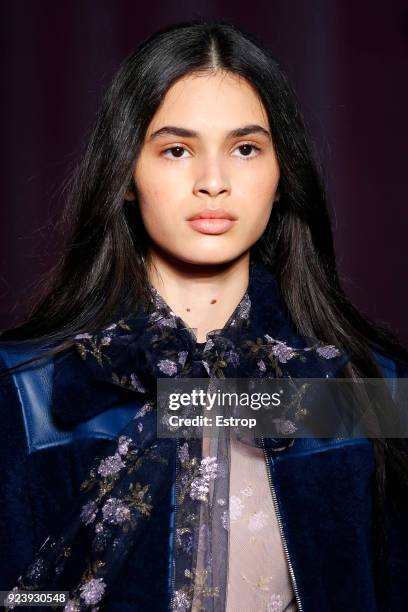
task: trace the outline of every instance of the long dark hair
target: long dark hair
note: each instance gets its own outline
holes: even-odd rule
[[[3,333],[2,339],[28,341],[39,338],[53,353],[72,345],[73,336],[83,331],[94,331],[109,323],[119,308],[130,312],[146,299],[147,274],[146,259],[148,241],[136,203],[123,200],[125,192],[133,188],[133,171],[147,128],[166,92],[175,81],[188,74],[222,70],[242,76],[256,88],[268,115],[280,169],[280,201],[275,203],[268,226],[250,254],[274,271],[292,316],[300,332],[343,347],[354,356],[345,373],[350,377],[382,377],[381,372],[371,352],[373,348],[404,363],[408,361],[408,352],[386,328],[371,321],[356,310],[347,298],[338,279],[330,220],[321,168],[315,156],[296,96],[282,69],[267,47],[253,35],[223,21],[209,22],[199,19],[161,30],[144,41],[120,66],[104,98],[82,160],[72,175],[63,223],[69,228],[65,253],[47,277],[25,323]],[[376,517],[381,527],[385,501],[386,473],[400,489],[408,486],[408,461],[404,439],[373,439],[376,461]],[[378,546],[381,554],[384,549],[384,531]]]

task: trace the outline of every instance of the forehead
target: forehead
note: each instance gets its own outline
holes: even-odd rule
[[[153,132],[165,124],[180,125],[202,132],[215,129],[224,132],[234,128],[241,124],[257,123],[268,129],[269,125],[267,114],[264,106],[255,88],[244,78],[228,72],[216,72],[218,73],[191,74],[178,80],[169,88],[151,122],[146,134],[147,138]]]

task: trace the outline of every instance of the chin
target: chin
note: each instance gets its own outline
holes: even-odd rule
[[[187,256],[179,258],[183,260],[186,263],[193,265],[201,266],[222,265],[226,264],[233,261],[239,257],[241,253],[233,254],[229,254],[224,251],[222,253],[216,254],[212,253],[207,256],[201,255],[196,257]]]

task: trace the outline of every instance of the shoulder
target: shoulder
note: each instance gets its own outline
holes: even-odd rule
[[[16,341],[2,341],[0,345],[0,367],[2,375],[0,379],[0,417],[3,429],[13,429],[13,437],[18,437],[20,446],[24,444],[28,453],[35,436],[33,436],[39,418],[44,424],[45,407],[49,406],[52,387],[52,376],[53,366],[52,359],[41,359],[22,366],[11,372],[7,371],[13,367],[37,357],[46,351],[41,344]]]
[[[3,374],[9,368],[40,356],[48,355],[24,365],[0,378],[0,423],[5,423],[12,415],[15,430],[19,432],[20,443],[24,443],[28,454],[78,442],[93,439],[102,439],[109,440],[115,437],[134,415],[137,408],[132,401],[124,402],[122,398],[112,397],[109,406],[104,399],[106,394],[85,378],[83,369],[74,366],[69,354],[49,355],[50,347],[42,343],[8,342],[0,342],[0,367]],[[62,389],[78,388],[76,398],[85,397],[81,402],[69,401],[67,396],[66,419],[61,419],[59,405],[64,399],[60,393],[56,394],[56,378]],[[90,410],[86,409],[86,404],[90,404]]]

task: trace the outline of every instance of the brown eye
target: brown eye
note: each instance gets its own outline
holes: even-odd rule
[[[242,160],[244,158],[249,158],[257,157],[258,153],[261,149],[257,146],[253,144],[249,143],[245,143],[241,145],[239,145],[235,150],[239,150],[242,156]],[[255,155],[251,155],[251,151],[256,151]]]
[[[170,160],[181,159],[183,158],[183,155],[182,155],[184,151],[187,151],[184,147],[180,146],[172,146],[174,147],[170,147],[163,151],[163,156]],[[165,155],[167,152],[171,152],[171,156]]]

